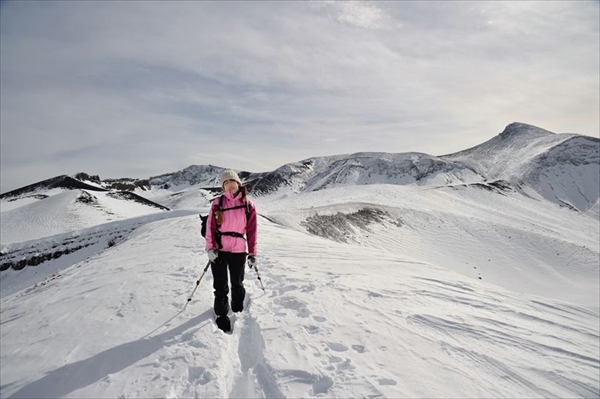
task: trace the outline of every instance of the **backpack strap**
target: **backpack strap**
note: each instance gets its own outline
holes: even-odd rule
[[[237,206],[236,206],[228,208],[221,209],[220,208],[221,212],[223,212],[236,209],[246,208],[249,206],[247,205],[239,205]],[[248,214],[248,209],[246,213]]]
[[[215,240],[218,246],[219,250],[221,250],[223,246],[222,247],[222,243],[221,238],[222,234],[220,231],[220,225],[216,223],[216,231]],[[221,195],[219,199],[218,206],[218,212],[222,212],[223,201],[224,195]]]
[[[223,212],[236,209],[245,208],[246,219],[246,223],[248,223],[250,216],[250,209],[248,201],[245,205],[241,205],[228,208],[223,208],[223,201],[224,195],[221,195],[219,199],[218,208],[219,212]],[[216,241],[220,251],[222,248],[222,244],[221,237],[223,235],[246,239],[245,235],[235,232],[220,232],[220,225],[217,225],[216,232]]]
[[[246,217],[246,221],[248,222],[250,218],[250,214],[251,212],[248,201],[247,200],[245,205],[241,205],[228,208],[223,208],[223,199],[224,195],[222,195],[219,199],[219,209],[222,213],[223,212],[236,209],[245,208]]]

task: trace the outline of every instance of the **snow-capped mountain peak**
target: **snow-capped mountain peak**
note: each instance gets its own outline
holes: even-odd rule
[[[505,129],[498,136],[503,139],[507,139],[513,137],[523,137],[529,139],[537,138],[550,135],[554,135],[555,133],[549,131],[538,127],[533,125],[528,124],[519,122],[513,122],[505,127]]]
[[[573,134],[556,134],[534,126],[520,123],[514,123],[507,126],[503,132],[490,140],[472,148],[453,154],[446,155],[442,158],[464,166],[485,177],[487,181],[504,180],[518,186],[524,185],[542,197],[553,202],[583,211],[590,209],[598,199],[600,144],[600,139]]]

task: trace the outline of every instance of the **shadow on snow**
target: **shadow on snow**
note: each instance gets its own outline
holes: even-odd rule
[[[212,317],[212,310],[208,310],[179,326],[154,337],[144,338],[123,344],[107,350],[87,359],[66,365],[51,372],[42,378],[25,386],[13,394],[10,398],[55,397],[62,397],[74,391],[90,385],[110,375],[118,372],[149,356],[160,349],[178,341],[168,342],[189,329]]]

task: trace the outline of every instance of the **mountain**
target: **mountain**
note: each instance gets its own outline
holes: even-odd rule
[[[68,176],[59,176],[3,194],[0,198],[0,234],[2,245],[22,241],[26,241],[68,232],[116,220],[120,220],[169,210],[169,208],[145,198],[133,192],[125,191],[108,190],[93,182],[84,182]]]
[[[542,198],[577,211],[588,211],[598,202],[600,181],[600,139],[573,134],[555,134],[531,125],[514,123],[507,126],[502,133],[481,145],[453,154],[438,157],[416,153],[393,154],[381,153],[362,153],[329,157],[319,157],[285,165],[272,172],[248,175],[247,185],[255,195],[265,195],[280,191],[296,193],[306,191],[313,191],[336,186],[376,184],[380,183],[425,186],[439,186],[463,184],[491,188],[495,185],[520,189],[524,194]]]
[[[0,199],[4,199],[9,201],[13,201],[19,199],[29,198],[44,199],[43,195],[39,192],[45,190],[60,189],[70,190],[73,189],[84,189],[94,191],[108,191],[101,186],[94,184],[89,184],[79,179],[65,175],[59,176],[42,181],[7,192],[0,195]]]
[[[349,155],[310,158],[300,162],[285,165],[272,172],[257,174],[252,174],[248,177],[247,184],[251,191],[260,195],[272,193],[284,187],[289,188],[292,192],[313,191],[344,185],[391,184],[443,185],[468,182],[483,181],[483,177],[478,175],[466,167],[454,164],[443,159],[425,154],[416,153],[391,154],[387,153],[358,153]]]
[[[453,154],[434,156],[421,153],[361,153],[312,158],[284,165],[274,171],[261,173],[239,171],[239,175],[254,197],[267,196],[282,197],[337,187],[381,184],[410,185],[433,188],[450,186],[455,187],[465,186],[496,191],[515,190],[526,196],[549,201],[572,210],[597,214],[600,182],[600,139],[573,134],[556,134],[534,126],[521,123],[511,123],[499,135],[475,147]],[[123,178],[102,180],[97,176],[80,173],[73,176],[59,176],[0,195],[3,225],[23,232],[14,234],[3,229],[3,242],[9,237],[29,238],[23,226],[16,221],[22,217],[16,211],[9,215],[3,211],[47,199],[49,195],[74,190],[71,201],[90,194],[96,199],[110,197],[139,203],[151,208],[149,212],[156,209],[204,207],[215,193],[220,191],[218,179],[224,168],[211,165],[193,165],[180,171],[142,179]],[[70,221],[62,227],[56,226],[39,229],[39,234],[61,233],[73,226],[80,228],[90,225],[85,223],[73,225]],[[105,213],[105,221],[113,220],[111,215],[120,213],[110,210],[110,205]],[[63,212],[69,215],[68,202],[56,200],[65,206]],[[80,216],[74,219],[90,220],[89,216]],[[66,215],[61,221],[75,218]],[[50,207],[56,211],[56,203]],[[42,205],[39,212],[44,213]]]
[[[600,183],[600,139],[573,134],[557,134],[529,125],[513,123],[497,136],[483,144],[461,152],[444,156],[443,158],[468,168],[479,175],[485,176],[487,181],[505,180],[516,186],[524,185],[548,200],[581,211],[585,211],[593,207],[598,200]]]
[[[581,211],[592,208],[598,199],[600,144],[600,139],[573,134],[556,134],[534,126],[521,123],[512,123],[494,138],[477,146],[457,153],[440,156],[435,156],[419,153],[361,153],[323,157],[316,157],[284,165],[271,172],[255,173],[244,171],[237,171],[254,196],[314,191],[343,185],[390,184],[428,186],[492,183],[498,181],[503,181],[515,187],[524,186],[534,194],[556,203]],[[37,190],[43,182],[50,189],[58,180],[63,187],[87,186],[81,188],[133,191],[148,198],[182,192],[191,188],[202,188],[208,190],[218,190],[218,177],[225,168],[211,165],[193,165],[180,171],[142,179],[102,179],[81,172],[73,177],[62,176],[0,195],[3,198]]]
[[[148,180],[151,186],[159,186],[162,188],[175,190],[191,186],[197,186],[210,187],[219,186],[219,176],[224,170],[224,168],[210,165],[192,165],[180,171],[161,175],[149,178]],[[241,175],[246,176],[247,172],[246,174],[240,173]]]

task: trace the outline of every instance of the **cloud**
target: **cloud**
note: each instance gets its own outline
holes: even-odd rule
[[[377,3],[371,3],[363,1],[352,1],[348,2],[341,2],[337,3],[341,7],[341,11],[338,16],[339,20],[350,24],[365,28],[381,28],[385,15],[383,10],[377,6]]]
[[[3,2],[1,12],[1,191],[57,174],[84,171],[98,175],[144,177],[181,169],[192,163],[225,165],[252,171],[263,171],[312,156],[369,151],[449,153],[483,142],[515,120],[534,124],[558,132],[575,132],[599,136],[598,3],[567,2]]]

